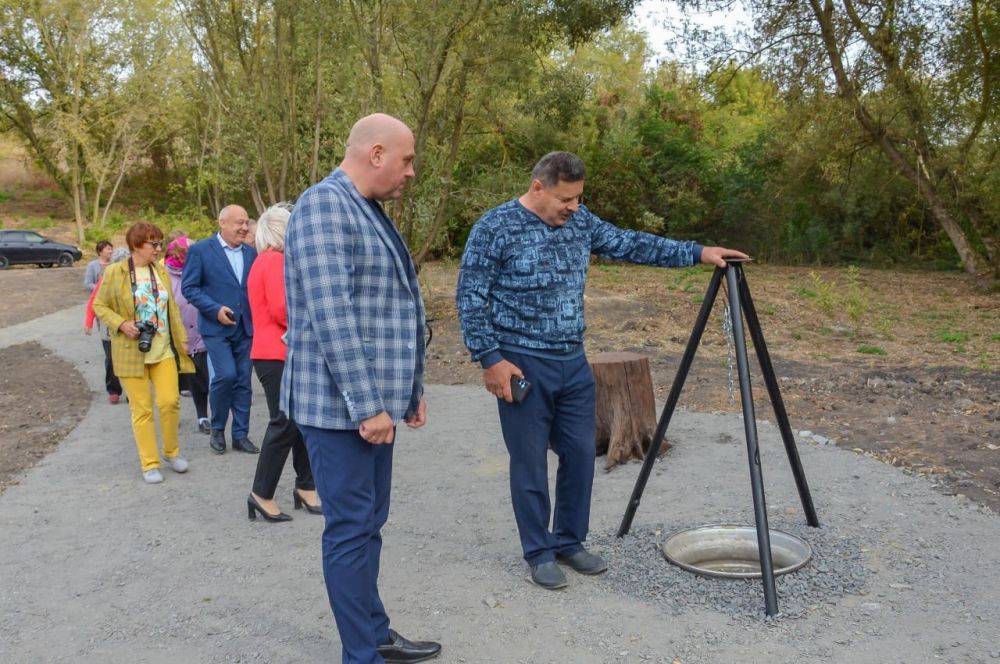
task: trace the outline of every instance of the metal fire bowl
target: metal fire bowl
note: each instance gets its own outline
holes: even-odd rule
[[[688,571],[707,577],[744,579],[761,577],[756,528],[750,526],[728,525],[707,525],[672,533],[659,547],[668,561]],[[806,565],[813,555],[812,547],[803,539],[779,530],[769,530],[774,572],[775,576],[796,571]]]

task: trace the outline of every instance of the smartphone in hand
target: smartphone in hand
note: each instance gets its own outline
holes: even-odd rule
[[[515,403],[520,403],[524,400],[533,385],[524,378],[515,375],[511,377],[511,390],[512,398]]]

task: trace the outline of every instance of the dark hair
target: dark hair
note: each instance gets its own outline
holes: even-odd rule
[[[561,151],[555,151],[547,154],[540,159],[534,167],[531,174],[532,180],[539,180],[544,186],[549,187],[557,185],[560,181],[571,182],[579,182],[585,178],[585,167],[582,159],[573,153]]]
[[[146,222],[137,222],[130,227],[126,233],[126,241],[129,249],[133,251],[149,241],[162,241],[164,236],[161,230],[156,225]]]
[[[99,254],[103,251],[104,248],[113,246],[112,243],[106,240],[100,240],[96,245],[96,253]]]

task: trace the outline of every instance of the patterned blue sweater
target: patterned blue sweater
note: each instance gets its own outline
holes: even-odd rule
[[[462,259],[457,289],[457,306],[464,339],[474,359],[486,369],[502,359],[499,348],[511,348],[544,355],[574,354],[582,348],[584,328],[584,288],[591,254],[623,261],[667,267],[688,266],[700,261],[701,246],[691,241],[681,242],[638,231],[621,229],[600,219],[583,206],[561,227],[551,227],[514,199],[485,213],[471,231]]]

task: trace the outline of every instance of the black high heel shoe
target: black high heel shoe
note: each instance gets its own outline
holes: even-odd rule
[[[283,522],[292,520],[291,516],[281,512],[276,515],[272,515],[263,509],[252,494],[247,497],[248,517],[252,522],[258,513],[266,522]]]
[[[298,510],[304,507],[310,514],[322,515],[322,511],[321,507],[313,506],[306,502],[300,495],[296,488],[293,492],[293,501],[294,509]]]

